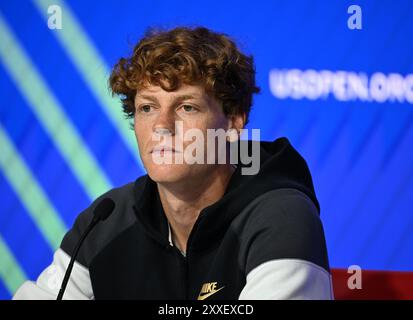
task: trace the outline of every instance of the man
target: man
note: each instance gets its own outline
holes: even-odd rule
[[[248,119],[254,93],[260,92],[256,86],[253,59],[243,54],[227,36],[202,28],[180,28],[165,31],[151,31],[138,43],[130,57],[121,59],[111,72],[110,85],[113,93],[121,97],[125,114],[134,120],[134,129],[142,161],[148,174],[127,185],[110,191],[98,199],[80,215],[55,254],[53,262],[39,277],[36,283],[27,281],[15,294],[15,299],[55,298],[72,253],[83,232],[92,219],[93,211],[102,198],[112,198],[117,206],[110,217],[95,228],[86,239],[78,255],[64,298],[71,299],[332,299],[332,290],[325,240],[312,180],[306,163],[285,137],[271,142],[250,142],[254,159],[259,161],[259,170],[245,175],[242,145],[237,140]],[[227,142],[217,144],[220,135],[209,135],[210,129],[226,133]],[[238,148],[236,162],[230,160],[234,144]]]

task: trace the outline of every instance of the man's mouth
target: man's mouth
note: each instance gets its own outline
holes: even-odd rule
[[[150,153],[154,153],[162,155],[165,153],[178,153],[180,152],[176,150],[172,147],[168,146],[155,146]]]

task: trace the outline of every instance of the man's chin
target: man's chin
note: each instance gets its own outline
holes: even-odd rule
[[[189,178],[189,172],[180,166],[183,165],[168,165],[162,164],[164,165],[158,165],[154,168],[147,170],[149,177],[154,181],[158,183],[163,183],[167,184],[172,183],[178,183],[185,180]]]

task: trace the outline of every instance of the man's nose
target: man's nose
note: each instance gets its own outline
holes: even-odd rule
[[[168,110],[166,110],[160,112],[153,126],[153,131],[155,134],[162,135],[174,135],[175,133],[175,118],[173,114],[173,113]]]

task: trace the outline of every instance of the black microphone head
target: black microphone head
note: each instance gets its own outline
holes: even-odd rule
[[[95,208],[93,214],[94,212],[94,220],[101,221],[102,221],[108,218],[109,216],[113,211],[115,207],[115,202],[110,198],[104,198],[104,199],[100,201],[98,205]]]

